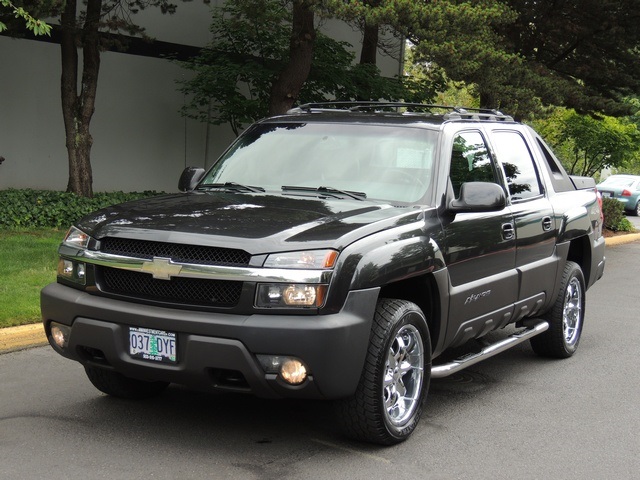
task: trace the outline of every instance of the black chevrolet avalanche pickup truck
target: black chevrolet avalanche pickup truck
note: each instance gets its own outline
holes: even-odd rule
[[[387,445],[406,440],[417,426],[432,378],[444,377],[527,340],[538,355],[563,358],[575,354],[585,318],[585,292],[602,276],[605,264],[602,209],[593,179],[569,176],[538,134],[501,112],[407,104],[335,102],[300,106],[281,116],[265,119],[248,128],[207,171],[188,167],[179,179],[180,192],[105,208],[82,219],[70,228],[60,247],[57,282],[44,287],[40,298],[44,325],[50,344],[59,354],[82,363],[91,382],[101,391],[118,397],[141,398],[158,394],[171,383],[217,392],[246,392],[265,398],[333,399],[338,418],[349,437]],[[450,354],[471,344],[478,346],[458,358]]]

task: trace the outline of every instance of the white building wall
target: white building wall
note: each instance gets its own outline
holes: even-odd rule
[[[180,173],[185,166],[209,166],[235,137],[228,126],[215,127],[184,118],[178,113],[185,99],[177,90],[176,80],[183,78],[187,72],[168,60],[105,51],[102,55],[95,110],[90,129],[94,140],[91,154],[94,191],[140,191],[144,190],[175,191]],[[25,188],[66,190],[68,178],[68,166],[60,94],[60,45],[30,40],[17,40],[0,36],[0,156],[6,159],[0,166],[0,189]],[[177,15],[171,17],[145,10],[143,20],[149,24],[148,33],[160,40],[189,45],[207,45],[210,20],[209,7],[199,2],[179,4]],[[333,36],[356,45],[360,43],[360,33],[339,22],[328,22],[327,27]],[[391,76],[398,74],[398,60],[380,56],[380,67],[384,74]]]
[[[64,147],[64,132],[61,115],[57,118],[56,113],[60,111],[59,56],[55,55],[51,45],[37,42],[14,40],[0,36],[0,157],[6,158],[0,166],[0,188],[26,186],[32,184],[39,187],[58,188],[58,178],[64,178],[66,174],[66,167],[57,175],[60,161],[67,161],[59,153]]]

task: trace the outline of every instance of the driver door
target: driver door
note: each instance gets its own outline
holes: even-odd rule
[[[446,343],[453,346],[458,345],[509,323],[518,292],[518,280],[515,268],[516,254],[516,236],[511,209],[506,207],[498,211],[478,213],[458,213],[443,224],[445,238],[444,245],[444,256],[448,267],[450,282],[449,320]],[[454,196],[458,197],[461,185],[468,181],[493,182],[503,187],[501,172],[490,152],[482,132],[475,130],[461,131],[454,137],[450,158],[449,176]]]

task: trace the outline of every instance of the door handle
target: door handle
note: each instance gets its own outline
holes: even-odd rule
[[[511,223],[506,223],[502,225],[502,235],[504,240],[511,240],[515,239],[515,232],[514,225]]]
[[[549,231],[551,230],[553,225],[551,217],[547,216],[542,219],[542,226],[544,231]]]

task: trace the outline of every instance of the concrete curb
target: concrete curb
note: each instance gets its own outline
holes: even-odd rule
[[[612,246],[624,244],[629,243],[640,240],[640,233],[633,233],[629,234],[625,234],[606,238],[605,242],[607,246]]]
[[[48,341],[45,335],[43,325],[40,323],[14,327],[0,328],[0,354],[21,350],[32,347],[46,345]]]
[[[43,325],[40,323],[14,327],[0,328],[0,354],[11,352],[48,344],[48,341],[45,335]],[[640,233],[620,235],[606,238],[605,242],[607,246],[615,246],[629,243],[640,240]]]

